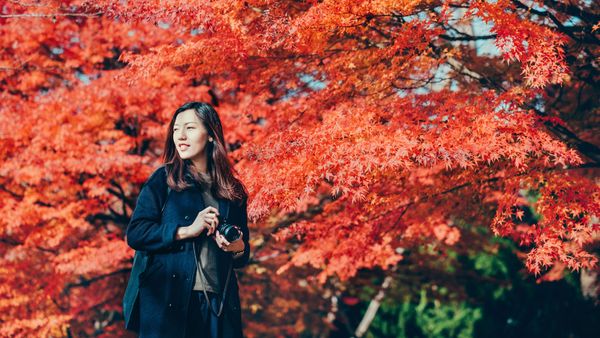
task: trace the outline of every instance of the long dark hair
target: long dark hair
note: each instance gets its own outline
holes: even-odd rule
[[[198,184],[204,187],[210,187],[212,193],[218,197],[240,202],[248,197],[247,190],[241,181],[235,177],[237,174],[227,154],[221,121],[215,109],[209,103],[192,101],[185,103],[176,110],[169,124],[162,161],[166,168],[167,176],[167,183],[172,190],[180,191]],[[196,115],[202,122],[213,142],[207,142],[206,146],[208,175],[203,175],[196,170],[192,170],[193,166],[191,159],[182,160],[177,151],[173,136],[174,123],[178,114],[189,109],[194,110]]]

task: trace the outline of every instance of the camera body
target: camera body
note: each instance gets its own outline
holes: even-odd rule
[[[217,228],[220,234],[224,236],[227,240],[227,241],[232,242],[236,240],[240,237],[240,231],[238,231],[238,227],[229,223],[228,223],[226,219],[222,221],[221,220],[219,216],[219,224]]]

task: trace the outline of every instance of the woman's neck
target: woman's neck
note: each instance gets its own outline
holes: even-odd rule
[[[203,160],[198,160],[192,161],[193,170],[194,170],[200,174],[208,174],[207,168],[207,164],[205,159]]]

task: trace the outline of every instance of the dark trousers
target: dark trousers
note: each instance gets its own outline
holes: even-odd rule
[[[186,338],[221,338],[222,324],[223,313],[219,319],[209,308],[203,291],[199,291],[193,290],[190,299],[190,303],[188,307],[188,316],[187,318],[185,334]],[[212,292],[207,292],[213,311],[218,313],[220,302],[219,295]]]

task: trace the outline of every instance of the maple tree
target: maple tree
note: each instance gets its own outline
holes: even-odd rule
[[[123,336],[120,304],[133,253],[122,237],[141,185],[159,162],[167,123],[176,107],[191,99],[214,103],[221,117],[232,158],[250,193],[249,213],[253,248],[252,265],[239,273],[248,336],[263,336],[270,330],[290,335],[304,331],[320,332],[329,329],[333,313],[328,300],[362,269],[393,269],[407,260],[406,253],[428,245],[436,250],[409,260],[418,267],[456,247],[478,248],[476,240],[465,235],[463,224],[491,229],[494,235],[512,238],[521,248],[528,271],[543,280],[559,279],[564,269],[597,271],[597,256],[591,246],[598,242],[599,192],[596,171],[599,161],[597,119],[599,5],[584,1],[266,1],[10,1],[0,1],[0,89],[0,131],[1,257],[0,336]],[[534,222],[521,222],[526,209],[537,214]],[[498,53],[483,53],[477,44],[487,42]],[[491,32],[478,34],[486,26]]]

